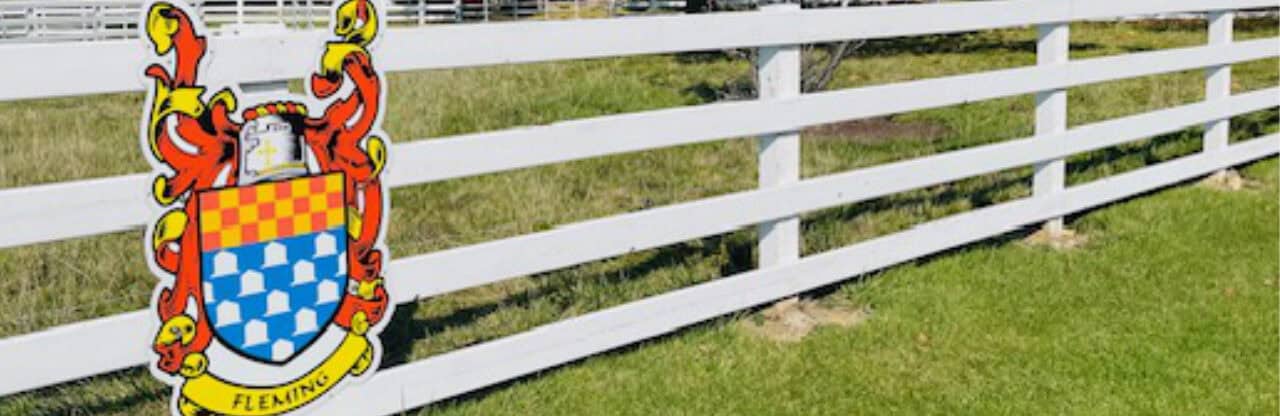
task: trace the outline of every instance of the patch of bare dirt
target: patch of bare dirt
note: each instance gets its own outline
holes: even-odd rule
[[[1206,188],[1223,191],[1240,191],[1249,188],[1256,188],[1260,186],[1256,181],[1249,180],[1240,175],[1238,171],[1232,170],[1225,170],[1227,171],[1218,172],[1211,175],[1200,181],[1200,185]]]
[[[949,129],[942,124],[923,122],[904,122],[896,121],[888,117],[877,117],[879,118],[864,119],[841,122],[810,127],[805,129],[803,133],[807,135],[849,141],[862,144],[870,144],[879,143],[890,140],[904,140],[927,141],[940,137],[948,133]]]
[[[825,306],[811,300],[801,300],[797,298],[791,298],[779,302],[762,311],[751,319],[742,320],[740,324],[747,333],[777,342],[798,342],[819,326],[834,325],[845,327],[853,327],[865,321],[872,312],[867,308],[853,308],[841,306]]]
[[[1033,234],[1025,239],[1024,243],[1034,246],[1045,246],[1062,251],[1075,249],[1085,245],[1088,241],[1088,236],[1076,232],[1072,230],[1066,229],[1056,232],[1051,232],[1043,229]]]

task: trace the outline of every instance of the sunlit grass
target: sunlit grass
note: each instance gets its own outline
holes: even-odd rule
[[[1227,413],[1275,412],[1274,325],[1262,326],[1258,317],[1274,318],[1275,299],[1239,282],[1237,299],[1218,310],[1190,291],[1195,286],[1275,278],[1275,161],[1249,168],[1267,186],[1234,195],[1184,188],[1091,214],[1071,224],[1094,238],[1078,253],[1062,255],[1014,245],[982,245],[925,263],[898,267],[861,283],[835,288],[831,299],[876,306],[876,316],[864,328],[820,331],[811,341],[785,348],[744,339],[722,321],[658,342],[656,346],[613,355],[499,393],[429,410],[431,413],[1060,413],[1047,405],[1062,403],[1064,413],[1195,413],[1187,391],[1209,390],[1248,395],[1235,407],[1212,391],[1203,408]],[[393,255],[402,257],[541,230],[577,221],[743,190],[755,187],[755,145],[747,138],[608,157],[396,189],[389,240]],[[700,55],[650,56],[442,71],[392,73],[385,128],[397,142],[594,116],[706,103],[704,92],[750,71],[748,63]],[[402,305],[384,335],[389,365],[434,355],[550,322],[752,269],[754,232],[748,229]],[[156,281],[141,262],[140,232],[125,233],[0,250],[0,337],[145,307]],[[137,141],[141,96],[136,93],[0,103],[0,189],[146,171]],[[817,129],[805,133],[803,171],[806,178],[1028,136],[1032,133],[1034,101],[1026,95],[916,112],[887,118],[886,128]],[[930,219],[1028,195],[1030,169],[1016,169],[809,214],[805,218],[805,253],[815,253],[900,230]],[[1034,64],[1034,29],[877,41],[844,65],[832,85],[838,89]],[[164,411],[169,391],[137,369],[0,400],[0,414],[152,414]],[[1202,74],[1194,71],[1099,84],[1070,90],[1070,116],[1075,125],[1191,102],[1204,96]],[[1204,43],[1203,25],[1073,24],[1074,59]],[[1198,151],[1198,128],[1080,156],[1070,160],[1070,179],[1075,184]],[[1237,92],[1267,88],[1280,82],[1276,59],[1235,65]],[[1277,130],[1274,110],[1235,119],[1236,140]],[[1220,368],[1237,368],[1219,356],[1185,347],[1203,341],[1250,368],[1233,378]],[[1239,38],[1277,36],[1276,24],[1240,25]],[[1184,335],[1200,325],[1227,324],[1207,340]],[[1185,365],[1208,374],[1204,380],[1187,380]],[[915,338],[924,332],[932,342],[922,350]],[[1214,321],[1191,312],[1236,317]],[[1114,300],[1120,294],[1134,296],[1132,306]],[[1166,337],[1138,330],[1173,329]],[[1097,305],[1062,304],[1107,299]],[[1144,292],[1123,282],[1143,282]]]

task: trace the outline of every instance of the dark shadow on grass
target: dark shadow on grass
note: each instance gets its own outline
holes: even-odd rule
[[[973,33],[956,33],[899,38],[872,40],[858,50],[853,59],[860,57],[873,57],[896,56],[903,54],[925,55],[930,54],[964,54],[994,52],[1035,53],[1037,42],[1033,39],[1021,40],[997,39]],[[1100,49],[1102,45],[1092,42],[1074,42],[1070,44],[1071,51],[1089,51]]]
[[[721,275],[736,274],[753,268],[753,246],[750,241],[728,234],[702,238],[696,243],[683,243],[656,249],[656,253],[636,264],[603,273],[596,273],[589,276],[558,276],[556,271],[539,274],[533,277],[541,280],[541,285],[498,300],[455,310],[445,316],[425,319],[414,317],[420,308],[418,302],[398,306],[383,334],[384,352],[382,367],[386,368],[406,363],[411,357],[411,346],[435,333],[456,327],[466,327],[506,307],[524,308],[541,299],[555,299],[563,303],[571,303],[577,299],[564,294],[573,294],[573,288],[584,284],[601,286],[617,284],[644,279],[653,272],[677,264],[690,257],[725,256],[728,260],[720,266]],[[560,309],[567,309],[571,304],[562,304]],[[468,344],[472,345],[488,340],[482,339]]]
[[[652,345],[662,343],[674,337],[681,336],[690,332],[705,330],[732,322],[740,317],[752,314],[769,306],[769,302],[744,310],[738,311],[697,323],[635,343],[613,349],[587,357],[574,360],[544,369],[532,374],[519,377],[479,389],[432,404],[408,410],[404,414],[415,414],[421,410],[429,408],[441,409],[482,400],[492,394],[511,387],[586,361],[624,355]],[[924,265],[944,256],[977,248],[993,248],[1020,240],[1031,232],[1027,230],[1019,230],[970,244],[957,247],[900,264]],[[861,283],[878,275],[879,270],[868,273],[852,276],[844,280],[794,295],[811,299],[832,294],[842,286]]]
[[[407,361],[411,353],[412,341],[421,337],[418,333],[417,326],[414,321],[414,316],[420,308],[420,304],[416,301],[397,305],[387,325],[379,336],[383,347],[383,354],[380,368],[385,368],[403,364]],[[472,313],[479,313],[479,311],[472,311]]]
[[[934,205],[947,205],[967,199],[975,209],[1002,202],[999,196],[1016,190],[1019,185],[1028,183],[1029,177],[1009,172],[990,174],[998,175],[993,183],[974,190],[963,189],[956,183],[946,184],[923,188],[924,192],[916,192],[910,195],[892,195],[860,202],[837,208],[821,211],[805,219],[805,230],[816,228],[832,222],[848,222],[863,216],[895,211],[908,207],[928,203]],[[863,238],[873,238],[877,236],[866,236]]]
[[[432,404],[406,411],[410,414],[429,408],[441,409],[482,400],[494,393],[586,361],[624,355],[649,346],[662,343],[672,338],[692,332],[705,330],[732,322],[740,317],[755,313],[770,305],[766,303],[747,309],[738,311],[672,331],[649,339],[547,368],[532,374],[519,377],[479,389]],[[954,247],[884,268],[853,276],[846,279],[793,295],[805,298],[822,298],[835,293],[844,286],[862,284],[878,277],[886,268],[904,266],[921,267],[946,257],[968,251],[1001,248],[1023,240],[1038,230],[1039,226],[1033,224],[975,242]],[[1065,220],[1070,223],[1093,212],[1159,193],[1169,189],[1194,183],[1199,178],[1193,178],[1100,205],[1090,209],[1069,215]]]
[[[459,310],[447,317],[430,320],[412,319],[419,306],[415,303],[400,305],[383,335],[386,348],[383,361],[384,367],[404,363],[408,356],[407,345],[428,333],[429,329],[465,325],[503,306],[571,289],[567,284],[570,279],[560,279],[562,283],[517,294],[515,300]],[[643,341],[584,358],[575,360],[406,412],[411,414],[425,408],[445,408],[480,400],[504,389],[588,360],[623,355],[692,331],[706,330],[729,322],[767,307],[767,303],[749,309],[737,311]],[[753,268],[752,252],[754,248],[750,232],[708,237],[699,244],[686,243],[674,246],[635,267],[652,269],[671,264],[672,259],[690,255],[729,252],[728,260],[721,270],[724,275],[733,275]],[[47,408],[37,408],[31,415],[41,416],[91,414],[122,411],[149,402],[168,399],[169,388],[157,382],[119,398],[94,398],[88,403],[79,407],[53,405]],[[925,266],[944,257],[977,249],[995,249],[1020,241],[1036,230],[1038,226],[1030,225],[1017,230],[941,251],[891,266]],[[820,298],[833,294],[844,286],[861,284],[879,277],[884,269],[878,269],[794,295],[807,298]],[[1161,192],[1169,188],[1194,183],[1198,177],[1132,196],[1071,215],[1067,218],[1068,224],[1092,212]],[[80,382],[87,383],[114,377],[133,377],[146,376],[144,368],[134,368],[97,376]],[[616,282],[627,278],[617,271],[592,277]],[[21,396],[39,397],[64,387],[55,386],[27,393]],[[892,210],[900,205],[885,201],[872,205]],[[1011,181],[1002,181],[989,188],[1010,186]],[[842,221],[844,217],[834,216],[828,221]],[[860,212],[867,213],[871,206],[867,206]],[[643,273],[630,274],[641,279]]]
[[[1119,23],[1129,25],[1136,29],[1154,33],[1183,32],[1204,32],[1207,28],[1207,21],[1201,17],[1192,19],[1153,19],[1141,20]],[[1278,22],[1275,17],[1236,17],[1234,24],[1236,30],[1247,32],[1274,30]]]
[[[1134,28],[1149,32],[1157,33],[1176,32],[1202,32],[1206,30],[1207,24],[1204,19],[1153,19],[1136,21],[1130,23]]]
[[[732,62],[739,58],[737,58],[718,50],[709,50],[705,51],[697,51],[681,52],[674,55],[677,62],[683,64],[701,64],[721,62]]]
[[[1198,126],[1184,130],[1089,152],[1076,156],[1067,165],[1068,185],[1075,185],[1103,177],[1169,161],[1196,153],[1202,150],[1204,130]],[[1237,140],[1252,138],[1267,134],[1267,129],[1280,123],[1280,114],[1273,111],[1268,111],[1238,116],[1231,121],[1231,135]]]
[[[79,415],[94,415],[113,412],[120,412],[158,400],[163,400],[168,403],[171,391],[170,387],[152,379],[146,368],[136,367],[102,374],[76,381],[75,384],[86,384],[113,379],[144,378],[142,387],[134,388],[127,394],[120,396],[102,396],[90,394],[77,395],[74,402],[68,403],[60,401],[44,402],[41,398],[64,395],[59,390],[73,387],[68,385],[56,385],[4,398],[5,400],[25,398],[35,403],[34,409],[25,415],[32,416]],[[138,384],[129,383],[134,387]]]
[[[653,272],[698,256],[722,258],[718,275],[707,280],[739,274],[754,269],[755,234],[749,231],[739,231],[660,248],[635,263],[588,275],[576,274],[546,273],[533,277],[542,280],[539,286],[496,301],[455,310],[443,317],[417,318],[422,305],[417,302],[399,305],[382,335],[384,346],[383,368],[406,364],[412,357],[412,345],[445,329],[467,326],[506,307],[524,307],[539,299],[554,298],[561,309],[568,309],[580,299],[574,296],[575,288],[584,285],[605,286],[649,278]],[[825,224],[847,222],[864,216],[891,212],[926,203],[944,205],[967,199],[976,208],[1002,202],[1011,190],[1027,182],[1026,175],[1004,171],[989,182],[976,186],[959,182],[933,187],[921,192],[893,195],[820,212],[805,222],[806,230]],[[114,378],[146,378],[124,395],[117,397],[84,397],[72,402],[36,403],[32,415],[91,414],[126,411],[145,404],[168,400],[169,387],[150,379],[143,368],[133,368],[87,379],[80,383],[91,383]],[[1142,165],[1164,162],[1177,157],[1166,151],[1171,146],[1181,154],[1197,145],[1200,139],[1199,129],[1193,129],[1160,136],[1134,144],[1094,151],[1068,165],[1072,174],[1088,174],[1123,161],[1141,161]],[[904,262],[897,265],[923,266],[946,256],[971,250],[998,248],[1023,239],[1038,227],[1030,225],[1020,229]],[[754,312],[768,305],[760,305],[755,308],[731,313],[635,344],[595,355],[601,357],[625,354],[691,330],[704,330]],[[588,357],[469,393],[432,405],[439,408],[482,399],[494,392],[566,366],[582,362]],[[881,275],[883,269],[848,277],[844,280],[798,294],[810,298],[830,295],[843,286],[862,283]],[[1247,135],[1262,131],[1280,121],[1280,116],[1273,113],[1237,117],[1241,134]],[[1194,178],[1106,204],[1068,216],[1068,223],[1095,211],[1199,180]],[[67,386],[54,386],[13,397],[37,400]],[[470,344],[487,341],[479,338]],[[919,221],[931,220],[917,215]],[[864,239],[876,236],[858,236]]]
[[[1199,140],[1202,135],[1198,129],[1192,129],[1163,135],[1144,140],[1132,142],[1123,145],[1105,148],[1086,153],[1071,160],[1067,167],[1067,177],[1083,175],[1087,176],[1103,167],[1115,166],[1120,161],[1128,161],[1137,168],[1167,161],[1199,150]],[[1164,155],[1160,150],[1175,147],[1183,148],[1174,155]]]
[[[1280,113],[1275,107],[1262,112],[1258,112],[1241,115],[1231,119],[1230,130],[1233,140],[1246,140],[1263,136],[1270,133],[1270,129],[1280,125]]]
[[[863,202],[819,214],[806,222],[807,228],[830,222],[844,222],[866,215],[888,212],[923,203],[944,204],[964,199],[970,200],[975,209],[1003,202],[1000,197],[1029,179],[1024,175],[1005,173],[989,184],[973,189],[955,184],[941,185],[944,189],[913,196],[892,196]],[[750,309],[734,312],[637,343],[557,366],[455,397],[429,406],[440,408],[483,399],[493,393],[508,387],[586,360],[625,354],[687,332],[702,330],[729,322],[737,317],[753,313],[769,305],[763,304]],[[1187,141],[1199,140],[1199,133],[1186,131],[1157,137],[1136,145],[1095,152],[1075,163],[1073,173],[1086,173],[1121,160],[1137,159],[1147,164],[1164,162],[1182,156],[1161,154],[1161,150],[1168,146],[1186,145]],[[1031,224],[1016,230],[941,251],[891,266],[923,266],[950,255],[977,249],[995,249],[1023,240],[1039,229],[1038,224]],[[697,252],[706,255],[708,248],[728,249],[731,254],[727,263],[721,270],[721,276],[729,276],[752,269],[754,244],[751,238],[740,238],[727,244],[703,244],[700,250],[681,249],[670,251],[659,257]],[[798,294],[803,297],[814,298],[827,296],[846,285],[863,283],[880,275],[883,269],[848,277],[844,280]],[[1167,189],[1195,182],[1198,177],[1107,203],[1084,211],[1068,215],[1065,221],[1069,224],[1095,211],[1161,192]],[[1274,117],[1263,117],[1268,121]]]
[[[1254,17],[1244,18],[1237,16],[1233,23],[1235,30],[1245,32],[1270,32],[1280,25],[1280,18],[1274,17]]]
[[[724,85],[716,86],[706,81],[702,81],[681,90],[681,94],[691,95],[697,97],[701,103],[710,103],[722,101],[722,92],[731,88]]]

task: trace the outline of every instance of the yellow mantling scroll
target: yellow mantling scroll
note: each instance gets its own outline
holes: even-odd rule
[[[306,374],[292,381],[280,385],[255,387],[235,385],[207,373],[187,380],[181,388],[180,408],[186,413],[191,414],[203,411],[222,415],[249,416],[271,415],[287,412],[301,407],[313,401],[335,386],[349,374],[358,375],[368,368],[372,355],[372,350],[367,339],[360,335],[348,334],[339,347],[322,363]]]

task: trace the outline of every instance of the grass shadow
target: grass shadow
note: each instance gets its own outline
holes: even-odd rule
[[[1068,177],[1079,176],[1089,176],[1104,167],[1115,167],[1119,161],[1126,160],[1135,168],[1160,163],[1197,151],[1198,140],[1201,135],[1199,129],[1192,129],[1158,136],[1148,139],[1116,146],[1095,150],[1072,159],[1067,165],[1066,169]],[[1177,146],[1183,149],[1172,155],[1160,151]]]
[[[1230,130],[1233,140],[1245,140],[1260,137],[1271,133],[1275,131],[1275,127],[1280,124],[1280,112],[1275,108],[1264,111],[1241,115],[1231,119]]]
[[[27,392],[10,398],[25,396],[36,404],[24,414],[31,416],[81,415],[94,415],[122,411],[162,400],[167,404],[171,393],[171,387],[152,380],[146,368],[131,368],[101,374],[80,380],[73,384],[57,385]],[[102,395],[83,394],[82,387],[98,380],[119,380],[130,379],[142,381],[138,383],[129,383],[133,387],[123,394]],[[47,402],[44,398],[61,396],[68,393],[76,397],[76,403],[72,405],[59,401]]]
[[[585,277],[552,277],[550,272],[534,277],[547,280],[546,284],[499,300],[452,311],[446,316],[428,319],[414,318],[422,306],[417,302],[399,305],[382,335],[384,346],[383,367],[393,367],[409,361],[413,344],[447,328],[471,325],[504,307],[526,305],[543,297],[563,297],[582,285],[606,285],[646,278],[651,272],[667,267],[691,256],[723,255],[725,259],[719,270],[721,276],[730,276],[754,269],[754,234],[745,232],[718,235],[657,249],[655,254],[638,263]],[[871,200],[830,211],[810,220],[806,224],[849,221],[862,216],[890,212],[925,203],[944,204],[968,198],[977,206],[999,202],[996,196],[1026,181],[1025,175],[1006,174],[976,189],[965,190],[954,184],[942,185],[945,189],[918,195],[902,195]],[[752,308],[735,312],[637,343],[559,365],[471,392],[408,412],[413,413],[423,409],[445,408],[483,399],[496,392],[586,360],[628,354],[646,346],[694,331],[705,330],[756,312],[769,304],[763,304]],[[75,404],[74,412],[68,413],[67,408],[54,405],[33,410],[32,415],[93,414],[125,410],[160,400],[167,400],[168,387],[158,383],[152,383],[121,396],[92,398]],[[998,248],[1022,240],[1037,229],[1032,225],[975,242],[944,250],[892,266],[923,266],[950,255],[970,250]],[[857,275],[795,295],[808,298],[825,298],[846,286],[866,283],[882,274],[882,269]],[[1150,144],[1122,151],[1098,153],[1087,163],[1078,164],[1077,170],[1102,165],[1108,159],[1140,157],[1148,161],[1158,145]],[[1067,217],[1068,224],[1088,213],[1195,181],[1191,179],[1108,203]],[[147,377],[145,369],[136,368],[102,375],[89,379]],[[75,387],[56,386],[27,393],[36,398],[53,390]],[[1158,139],[1178,141],[1175,133]]]
[[[1036,41],[1032,39],[1022,40],[998,39],[971,32],[959,33],[870,40],[856,52],[852,59],[860,57],[878,57],[895,56],[903,54],[964,54],[997,52],[1036,53]],[[1102,48],[1101,44],[1090,42],[1073,42],[1070,46],[1072,51],[1090,51]]]
[[[442,409],[482,400],[501,390],[586,361],[628,354],[650,345],[692,332],[713,328],[768,307],[768,303],[748,309],[734,312],[639,342],[544,369],[534,374],[519,377],[467,393],[436,403],[408,411],[412,413],[427,409]],[[979,204],[985,204],[994,201],[991,196],[1025,181],[1025,177],[1018,175],[1009,175],[973,192],[955,192],[948,190],[936,195],[894,199],[883,198],[853,205],[821,217],[815,221],[846,221],[857,216],[900,209],[904,206],[921,203],[926,201],[938,203],[969,197]],[[943,250],[889,267],[910,266],[915,267],[924,266],[952,255],[972,250],[1001,248],[1023,240],[1039,229],[1038,225],[1032,224],[988,238]],[[882,274],[882,269],[851,276],[845,279],[800,293],[795,296],[807,298],[823,298],[835,293],[845,286],[863,284],[876,278]],[[1193,183],[1197,178],[1179,182],[1130,196],[1069,215],[1065,219],[1068,224],[1090,213],[1162,192],[1167,189]],[[1125,158],[1141,156],[1146,160],[1151,160],[1152,156],[1142,154],[1152,152],[1159,145],[1151,144],[1116,153],[1102,153],[1095,157],[1099,162],[1108,158]],[[743,240],[733,248],[745,253],[754,250],[749,240]],[[734,263],[745,271],[750,268],[749,257],[740,256]],[[1161,138],[1161,140],[1178,140],[1175,134]],[[1086,164],[1080,169],[1088,169],[1091,164]]]
[[[402,305],[397,308],[382,336],[384,347],[383,368],[405,364],[412,356],[412,345],[444,330],[471,325],[504,308],[524,308],[541,299],[556,299],[564,302],[573,300],[574,286],[605,286],[643,279],[654,272],[668,267],[690,257],[721,255],[727,259],[719,269],[722,276],[740,273],[754,268],[754,246],[749,239],[736,238],[731,234],[706,237],[691,243],[682,243],[657,249],[655,254],[636,264],[610,271],[579,277],[554,276],[558,271],[542,273],[532,277],[541,280],[540,285],[504,298],[451,311],[448,315],[424,319],[416,317],[421,305],[416,302]],[[475,340],[458,348],[483,342],[493,338]],[[562,309],[568,309],[568,305],[562,305]]]
[[[741,310],[694,324],[641,341],[616,348],[597,354],[577,359],[541,370],[535,373],[518,377],[485,387],[428,405],[405,411],[404,414],[416,414],[428,409],[442,409],[482,400],[507,388],[519,385],[565,368],[579,364],[589,360],[602,359],[629,354],[651,345],[660,343],[696,331],[702,331],[726,324],[769,307],[772,303],[766,303]],[[899,264],[923,265],[954,253],[977,248],[992,248],[1021,240],[1033,231],[1027,230],[1018,230],[984,240],[956,247]],[[805,298],[822,298],[834,293],[843,286],[862,283],[879,275],[879,270],[852,276],[845,279],[794,295]]]

